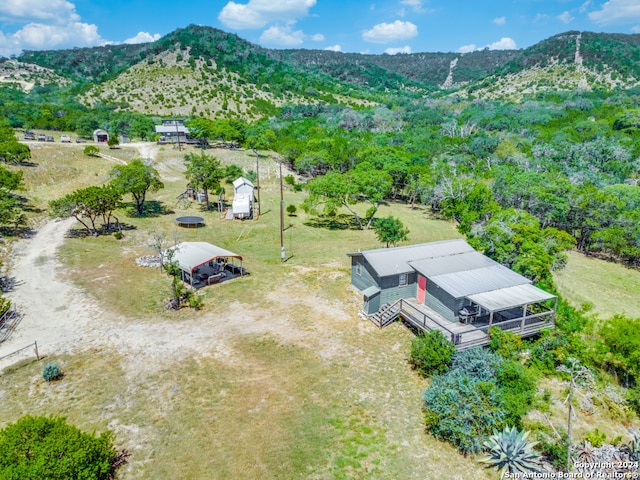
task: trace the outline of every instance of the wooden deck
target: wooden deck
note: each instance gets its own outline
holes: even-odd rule
[[[511,331],[525,337],[531,336],[546,328],[554,328],[555,311],[551,311],[498,321],[494,320],[490,326],[488,317],[480,317],[472,323],[451,322],[430,308],[414,299],[403,299],[381,308],[381,314],[369,316],[372,321],[381,328],[391,323],[392,319],[400,318],[411,327],[421,331],[440,330],[445,337],[452,341],[458,350],[487,345],[489,342],[488,331],[493,325],[507,331]]]

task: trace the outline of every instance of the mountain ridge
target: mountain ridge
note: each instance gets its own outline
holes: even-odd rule
[[[130,108],[143,113],[217,116],[230,115],[253,119],[272,114],[284,104],[341,104],[354,107],[384,101],[385,95],[402,94],[417,96],[455,95],[465,98],[506,98],[517,101],[526,96],[552,90],[630,89],[640,87],[640,34],[604,34],[570,31],[553,36],[525,49],[513,50],[483,50],[466,53],[425,52],[393,55],[377,55],[301,49],[273,50],[250,43],[237,35],[210,27],[191,25],[173,32],[152,43],[132,45],[114,45],[70,50],[26,51],[16,59],[0,61],[0,67],[10,62],[26,65],[37,65],[15,83],[13,89],[30,84],[42,84],[46,72],[51,83],[62,87],[70,82],[81,92],[80,99],[89,106],[100,102],[124,109]],[[144,92],[160,89],[160,94],[151,95]],[[164,73],[171,82],[158,80]]]

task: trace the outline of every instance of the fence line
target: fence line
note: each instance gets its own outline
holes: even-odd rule
[[[34,343],[28,345],[4,356],[0,357],[0,361],[4,359],[12,356],[20,352],[30,348],[35,347],[35,354],[38,361],[40,360],[40,358],[38,350],[37,341],[34,341]]]

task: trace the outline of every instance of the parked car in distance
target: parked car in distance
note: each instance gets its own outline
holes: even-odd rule
[[[31,131],[26,130],[24,133],[24,140],[34,140],[36,139],[35,134]]]
[[[46,135],[45,140],[45,141],[50,142],[54,142],[55,140],[53,136],[51,135]]]
[[[86,143],[87,140],[84,138],[79,137],[77,138],[76,138],[75,142],[78,143]]]
[[[46,141],[46,137],[45,135],[40,133],[40,134],[37,135],[37,141]]]
[[[60,140],[63,143],[71,143],[71,139],[69,135],[61,135]]]

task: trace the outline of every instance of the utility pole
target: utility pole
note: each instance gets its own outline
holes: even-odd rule
[[[573,406],[572,408],[573,391],[578,381],[582,380],[588,384],[593,382],[593,375],[591,371],[582,365],[578,359],[569,356],[566,361],[566,365],[557,366],[557,371],[568,373],[570,376],[569,384],[568,403],[567,442],[567,456],[566,469],[568,474],[571,468],[572,434],[572,422]]]
[[[178,143],[178,150],[181,151],[181,147],[180,134],[178,124],[178,120],[174,118],[174,122],[176,130]]]
[[[258,218],[261,212],[260,193],[260,187],[259,166],[259,154],[257,149],[253,147],[252,151],[256,154],[256,184],[257,190],[258,214]]]
[[[282,159],[283,158],[279,157],[279,166],[280,188],[280,234],[281,256],[281,262],[285,262],[286,256],[285,252],[284,237],[284,208],[283,189],[282,166]]]

